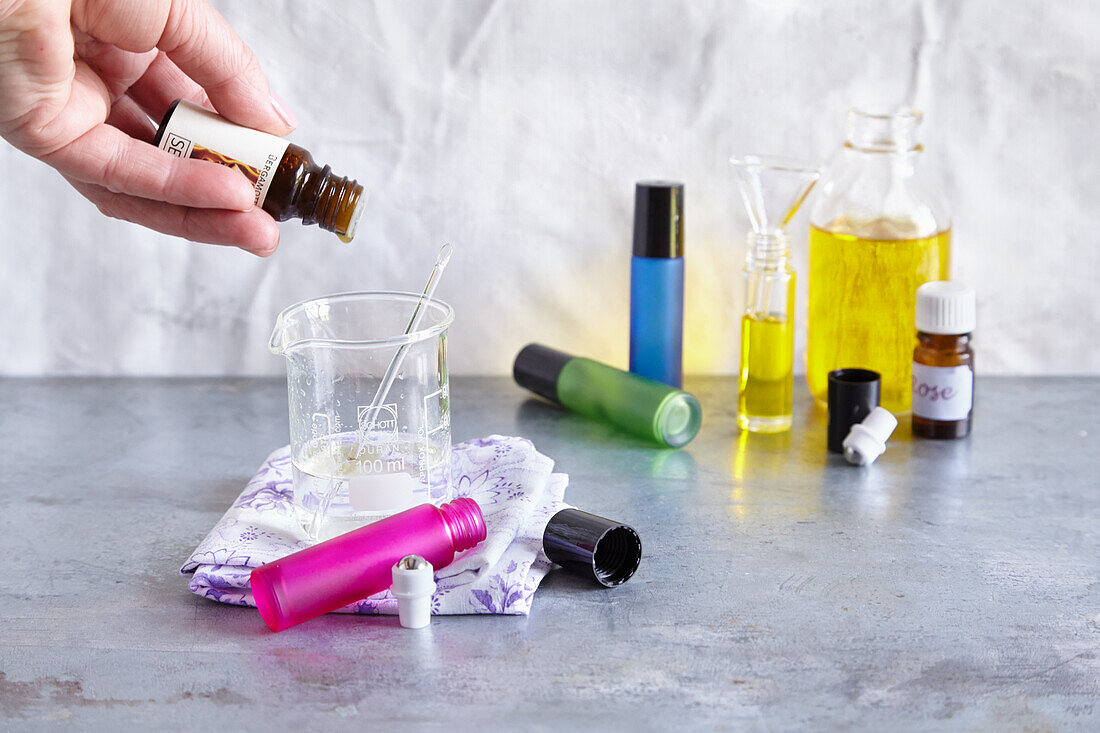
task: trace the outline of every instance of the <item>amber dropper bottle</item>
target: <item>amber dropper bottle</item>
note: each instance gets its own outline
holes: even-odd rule
[[[971,335],[975,327],[975,291],[971,288],[955,281],[932,281],[922,284],[916,291],[916,310],[915,323],[919,342],[914,351],[912,369],[912,431],[915,436],[934,439],[953,439],[966,437],[971,429],[974,392],[974,356],[971,346]]]
[[[208,110],[183,100],[177,100],[168,108],[154,140],[154,145],[174,155],[216,162],[238,170],[250,180],[255,190],[255,203],[279,222],[298,217],[305,225],[316,224],[322,229],[333,232],[344,242],[352,241],[366,198],[362,187],[354,180],[334,175],[329,167],[316,164],[310,152],[279,137],[235,124]]]

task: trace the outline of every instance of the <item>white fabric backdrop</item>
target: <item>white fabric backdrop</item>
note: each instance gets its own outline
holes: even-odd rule
[[[274,86],[302,121],[293,139],[373,192],[355,243],[294,223],[284,224],[281,250],[267,261],[230,249],[189,244],[104,218],[49,169],[0,143],[0,374],[279,374],[284,364],[264,348],[275,314],[290,302],[344,289],[419,289],[442,241],[454,243],[457,253],[438,293],[458,310],[450,347],[453,373],[507,373],[517,349],[532,339],[618,364],[626,363],[629,249],[633,182],[642,178],[678,178],[687,184],[687,371],[730,374],[737,364],[744,221],[725,160],[735,150],[831,157],[843,139],[843,111],[854,102],[905,97],[917,48],[926,40],[935,58],[917,97],[927,113],[924,138],[955,220],[954,274],[979,289],[978,364],[984,373],[1100,372],[1100,306],[1097,300],[1100,162],[1097,155],[1100,4],[1092,2],[963,1],[945,4],[776,0],[508,2],[241,0],[215,3],[256,51]],[[797,269],[805,275],[805,215],[796,226]]]

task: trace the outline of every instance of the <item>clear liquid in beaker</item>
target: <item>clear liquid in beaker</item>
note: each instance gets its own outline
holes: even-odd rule
[[[312,536],[324,539],[358,528],[368,521],[385,517],[422,503],[437,503],[448,498],[448,484],[443,469],[450,464],[444,446],[437,445],[433,437],[386,433],[381,436],[370,434],[360,437],[352,432],[320,437],[310,442],[299,458],[293,461],[295,502],[303,528]]]

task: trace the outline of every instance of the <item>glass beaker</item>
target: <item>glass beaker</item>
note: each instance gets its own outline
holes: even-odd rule
[[[421,503],[441,504],[451,498],[450,463],[451,447],[446,336],[454,312],[446,303],[417,294],[400,292],[352,292],[322,297],[292,305],[279,314],[269,343],[271,351],[286,357],[295,510],[302,526],[313,539],[329,538]],[[418,305],[424,312],[419,329],[405,334]],[[382,387],[390,369],[396,370],[391,385]]]
[[[909,412],[911,397],[911,357],[915,342],[913,327],[916,289],[926,281],[949,279],[950,221],[942,205],[920,179],[919,161],[923,149],[916,137],[922,114],[912,109],[883,115],[854,109],[848,112],[847,141],[820,186],[820,195],[810,215],[809,254],[807,380],[811,392],[820,405],[826,405],[828,372],[838,368],[865,368],[881,373],[881,405],[894,413]]]

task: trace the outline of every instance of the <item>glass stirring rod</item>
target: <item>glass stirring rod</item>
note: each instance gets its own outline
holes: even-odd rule
[[[359,460],[367,447],[366,438],[367,427],[376,420],[377,414],[396,378],[410,345],[406,343],[400,346],[388,365],[375,396],[360,422],[357,431],[352,461]],[[416,331],[425,313],[424,304],[432,298],[442,273],[451,257],[454,248],[449,244],[444,244],[439,251],[436,262],[404,332],[407,335]],[[308,532],[313,537],[318,536],[329,507],[336,494],[339,484],[337,480],[331,479],[320,501],[314,511]]]
[[[396,378],[409,347],[408,342],[399,348],[391,360],[378,389],[366,413],[366,419],[360,424],[357,438],[359,446],[356,452],[357,459],[364,447],[365,427],[375,421],[377,414]],[[417,330],[425,312],[424,304],[432,298],[441,276],[452,255],[453,249],[450,244],[444,244],[439,251],[436,262],[404,333],[409,334]]]

